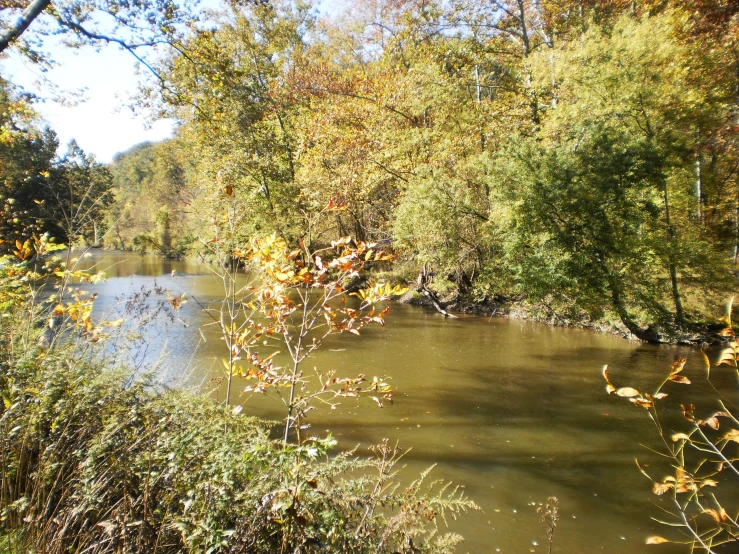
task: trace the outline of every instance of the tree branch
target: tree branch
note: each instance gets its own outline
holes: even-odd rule
[[[51,2],[51,0],[33,0],[20,16],[15,24],[0,35],[0,53],[7,49],[11,42],[18,38]]]

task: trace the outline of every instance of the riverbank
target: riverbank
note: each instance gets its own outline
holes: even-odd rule
[[[463,297],[454,290],[444,295],[440,295],[433,301],[416,290],[416,282],[408,282],[408,277],[399,275],[393,271],[376,271],[369,274],[369,278],[386,281],[408,287],[410,291],[396,301],[400,303],[425,307],[437,311],[436,303],[450,314],[470,314],[488,317],[499,317],[514,320],[531,321],[557,327],[586,329],[602,334],[619,337],[631,341],[658,344],[672,344],[699,347],[726,343],[726,338],[719,333],[726,326],[718,322],[697,324],[693,330],[672,333],[653,333],[654,340],[644,341],[630,332],[615,313],[605,310],[602,318],[595,319],[582,312],[576,317],[563,315],[552,307],[543,303],[531,304],[523,300],[511,300],[476,302]],[[156,253],[147,253],[142,256],[151,256],[166,262],[180,262],[185,265],[209,263],[200,256],[184,256],[177,258],[172,258]],[[101,249],[100,252],[113,254],[119,252],[141,257],[142,255],[133,251]],[[367,282],[361,280],[352,283],[349,288],[360,288]],[[169,264],[164,274],[171,271]]]
[[[582,314],[578,319],[561,316],[550,307],[543,304],[529,305],[522,301],[498,302],[474,302],[464,299],[457,294],[452,294],[440,299],[440,306],[451,315],[458,314],[468,314],[489,317],[498,317],[514,320],[531,321],[557,327],[575,328],[591,330],[597,333],[615,336],[635,342],[651,342],[655,344],[671,344],[701,348],[726,343],[726,337],[719,334],[725,326],[717,323],[713,326],[703,325],[692,332],[680,331],[673,335],[657,334],[658,340],[643,341],[630,332],[615,314],[606,313],[606,317],[597,320]],[[428,298],[414,291],[410,291],[397,302],[436,310],[434,303]]]

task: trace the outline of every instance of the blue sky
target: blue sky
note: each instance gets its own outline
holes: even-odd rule
[[[135,60],[132,55],[113,46],[107,46],[97,52],[92,48],[73,50],[61,47],[53,50],[53,55],[58,64],[54,69],[46,73],[45,77],[62,89],[71,91],[85,89],[85,101],[70,107],[49,100],[35,105],[38,112],[58,134],[62,150],[73,137],[86,152],[94,154],[99,162],[110,162],[115,153],[123,151],[138,143],[148,140],[157,141],[171,136],[174,122],[166,120],[154,121],[140,114],[135,114],[125,106],[136,91],[138,79],[135,68]],[[0,73],[5,78],[29,91],[48,96],[48,91],[35,85],[41,75],[38,69],[14,53],[0,61]],[[323,11],[329,6],[337,4],[339,0],[323,0],[315,3],[324,6]]]

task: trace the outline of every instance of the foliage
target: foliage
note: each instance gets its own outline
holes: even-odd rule
[[[294,428],[299,443],[304,419],[314,401],[319,400],[333,408],[335,399],[369,395],[382,409],[382,399],[391,403],[395,392],[383,378],[374,377],[372,381],[362,374],[352,378],[337,377],[334,371],[320,372],[314,368],[316,375],[312,380],[301,369],[301,363],[321,346],[326,337],[335,332],[359,335],[362,328],[368,324],[377,323],[384,326],[384,318],[390,310],[389,306],[377,312],[376,304],[408,291],[402,287],[379,283],[350,293],[347,287],[353,279],[360,279],[366,264],[391,260],[391,256],[378,249],[376,244],[368,244],[345,237],[331,243],[330,247],[311,251],[302,240],[301,249],[289,253],[283,240],[274,237],[253,241],[249,257],[256,262],[258,284],[251,306],[265,317],[269,323],[266,333],[280,335],[292,362],[291,367],[276,367],[272,361],[273,354],[265,358],[257,354],[257,339],[250,337],[247,347],[248,361],[254,365],[241,373],[244,377],[256,379],[257,384],[248,386],[244,392],[266,392],[270,388],[274,388],[287,409],[284,441],[288,441],[290,430]],[[251,322],[259,337],[265,333],[265,327]],[[279,391],[280,386],[290,389],[284,398]],[[358,302],[349,302],[350,296],[357,296]]]
[[[38,130],[38,117],[32,109],[29,98],[18,93],[8,83],[0,81],[0,106],[2,106],[0,152],[0,175],[2,179],[2,205],[0,209],[0,251],[7,253],[13,249],[16,241],[24,242],[34,236],[48,235],[61,243],[73,244],[79,241],[89,244],[99,244],[104,232],[102,221],[112,199],[110,192],[111,178],[107,168],[82,151],[73,140],[69,145],[66,154],[60,158],[55,157],[58,144],[55,133],[47,128],[43,132]]]
[[[189,232],[192,222],[187,219],[193,209],[192,191],[186,179],[187,165],[185,157],[180,151],[180,143],[174,139],[155,144],[143,143],[115,156],[111,169],[115,201],[107,212],[106,224],[111,228],[106,237],[106,245],[123,250],[152,251],[168,257],[183,256],[194,241]]]
[[[200,200],[210,204],[214,189],[230,186],[240,191],[240,201],[248,215],[240,224],[246,235],[275,231],[288,240],[303,235],[298,226],[306,209],[295,179],[294,111],[300,104],[299,99],[285,94],[283,83],[293,58],[299,55],[303,36],[310,21],[308,5],[301,2],[231,3],[223,13],[218,13],[215,28],[197,29],[180,47],[188,54],[168,57],[158,69],[165,80],[164,85],[156,80],[141,101],[164,114],[178,118],[182,123],[180,137],[192,161],[195,185],[204,189]]]
[[[295,446],[269,440],[269,426],[211,401],[182,391],[157,393],[150,378],[131,382],[129,373],[96,363],[95,344],[77,347],[73,338],[86,330],[70,329],[67,340],[41,346],[37,339],[45,331],[29,321],[31,287],[23,280],[24,263],[5,259],[3,267],[8,272],[0,284],[1,295],[26,293],[26,302],[7,302],[0,334],[0,459],[3,465],[0,486],[0,529],[21,551],[31,547],[48,553],[87,550],[94,552],[269,552],[284,551],[321,552],[453,552],[461,537],[436,532],[436,520],[446,514],[455,516],[476,506],[445,484],[428,482],[427,473],[408,487],[399,486],[396,476],[401,451],[385,443],[375,448],[375,458],[359,459],[351,453],[327,455],[336,442],[331,438],[311,438]]]
[[[47,69],[55,63],[49,51],[49,37],[54,37],[64,45],[72,47],[87,45],[98,47],[108,44],[113,44],[131,53],[138,63],[153,71],[142,50],[151,50],[158,46],[175,44],[184,29],[197,20],[196,2],[176,2],[168,0],[146,0],[133,3],[110,0],[95,2],[87,0],[73,0],[65,1],[37,0],[27,3],[10,0],[3,3],[0,18],[0,53],[12,47],[29,61],[41,65],[42,71]]]
[[[228,185],[214,203],[227,211],[220,217],[213,217],[212,239],[201,241],[215,263],[214,272],[222,281],[224,297],[217,310],[207,310],[227,345],[229,357],[223,362],[227,381],[226,404],[230,404],[234,376],[256,380],[256,384],[246,387],[244,393],[266,393],[273,390],[287,410],[284,437],[286,444],[293,429],[300,444],[302,422],[316,400],[333,407],[332,399],[373,394],[373,400],[382,408],[380,397],[391,402],[394,392],[384,380],[376,377],[369,383],[363,374],[352,378],[338,378],[331,372],[324,374],[314,368],[315,376],[311,380],[301,369],[301,363],[316,350],[330,334],[347,332],[358,335],[364,326],[373,323],[384,325],[384,317],[390,310],[389,306],[378,313],[377,304],[408,290],[380,282],[362,289],[366,266],[389,262],[393,257],[382,251],[377,244],[369,244],[346,237],[333,241],[330,246],[313,250],[303,239],[299,239],[299,248],[290,251],[286,242],[275,234],[263,238],[256,237],[244,245],[239,225],[244,209],[238,189]],[[287,368],[275,364],[276,348],[283,347],[291,362]],[[330,201],[319,215],[345,210],[347,205]],[[351,302],[353,295],[359,302]]]
[[[621,17],[607,34],[598,28],[584,35],[577,43],[554,50],[533,74],[554,72],[557,83],[555,108],[542,113],[541,132],[534,138],[520,140],[501,154],[502,195],[513,207],[505,235],[514,238],[510,248],[517,281],[525,291],[540,298],[550,294],[567,298],[593,315],[608,304],[631,332],[641,338],[656,339],[654,329],[640,329],[629,309],[639,309],[653,327],[667,331],[686,322],[680,283],[712,284],[721,291],[721,269],[727,262],[700,227],[705,223],[691,213],[693,178],[687,161],[696,148],[694,129],[688,126],[708,126],[711,117],[719,118],[722,102],[678,75],[690,75],[692,62],[673,38],[668,16],[638,22]]]
[[[506,2],[477,3],[405,0],[401,2],[355,2],[347,13],[331,20],[316,20],[306,4],[287,1],[231,5],[215,16],[213,26],[192,31],[179,51],[156,66],[164,81],[151,81],[141,101],[182,122],[177,140],[192,163],[185,177],[198,207],[217,212],[217,194],[229,186],[239,194],[241,237],[275,233],[289,243],[326,244],[339,235],[393,247],[407,270],[453,284],[463,300],[540,304],[569,319],[618,317],[631,333],[647,341],[691,340],[719,294],[725,294],[731,261],[739,259],[736,178],[737,152],[733,131],[736,108],[736,25],[732,13],[707,0],[700,16],[678,1],[670,10],[660,3]],[[346,202],[348,209],[317,217],[332,198]],[[203,218],[190,218],[192,233],[203,235]],[[606,217],[589,217],[592,208]]]
[[[46,221],[55,222],[59,227],[62,233],[54,234],[59,240],[72,245],[79,241],[85,244],[99,246],[105,233],[103,218],[113,199],[111,192],[112,177],[107,167],[96,162],[92,156],[87,155],[73,140],[69,145],[66,154],[54,164],[49,174],[49,180],[44,197],[39,203]]]

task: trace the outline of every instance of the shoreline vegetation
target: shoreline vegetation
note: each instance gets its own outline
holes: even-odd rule
[[[0,258],[0,448],[0,553],[11,554],[32,551],[48,553],[91,552],[98,554],[120,552],[175,553],[186,552],[314,552],[451,554],[462,541],[460,535],[438,529],[438,522],[479,508],[458,488],[430,477],[431,468],[405,486],[397,477],[404,451],[386,441],[371,447],[369,457],[333,450],[337,443],[330,435],[279,439],[282,425],[242,415],[241,408],[218,402],[205,392],[170,389],[155,380],[155,373],[137,374],[125,368],[125,355],[112,355],[106,344],[119,334],[128,337],[137,318],[100,322],[92,319],[94,297],[80,290],[97,276],[74,269],[75,259],[65,262],[43,252],[62,249],[51,242],[38,241],[22,245],[14,257]],[[126,310],[143,314],[157,309],[133,298]],[[52,295],[40,294],[39,285],[54,283]],[[257,252],[272,259],[272,247]],[[176,311],[176,302],[164,303]],[[268,367],[253,359],[255,366]]]
[[[518,320],[531,321],[555,327],[566,327],[590,330],[597,333],[617,336],[627,340],[645,342],[633,334],[621,323],[614,318],[598,320],[594,320],[584,316],[579,319],[569,319],[558,314],[545,305],[531,307],[520,301],[514,301],[507,303],[484,303],[466,302],[455,296],[439,302],[442,308],[450,314],[475,315],[485,317],[497,317]],[[721,335],[722,328],[718,323],[712,328],[683,335],[655,337],[654,344],[671,344],[701,348],[714,345],[724,345],[728,339]],[[400,302],[436,310],[435,303],[419,294],[410,293],[397,300]]]
[[[275,233],[292,248],[321,246],[347,236],[394,253],[395,263],[373,263],[370,270],[395,274],[397,285],[415,287],[443,312],[441,300],[459,296],[462,310],[478,305],[546,320],[621,329],[645,342],[710,342],[724,303],[734,293],[739,255],[739,145],[736,131],[739,118],[739,7],[709,0],[698,11],[687,1],[560,3],[517,2],[362,1],[331,18],[319,18],[309,2],[275,1],[228,5],[208,15],[212,27],[184,26],[171,51],[151,61],[152,78],[142,78],[138,107],[179,122],[173,138],[157,143],[143,143],[117,155],[109,166],[98,163],[74,144],[59,158],[57,138],[34,114],[30,98],[7,81],[2,83],[3,128],[8,129],[0,249],[10,254],[15,241],[48,234],[60,242],[93,244],[173,257],[206,256],[216,227],[238,214],[232,233],[235,242]]]
[[[620,322],[615,314],[600,320],[590,318],[585,314],[573,318],[557,313],[551,306],[544,304],[531,306],[523,300],[516,300],[492,302],[482,302],[461,298],[456,290],[442,297],[432,292],[434,299],[430,298],[413,285],[418,284],[403,282],[390,274],[390,281],[410,285],[410,289],[403,295],[391,301],[432,309],[446,317],[455,317],[455,314],[476,315],[487,317],[498,317],[519,320],[527,320],[556,327],[565,327],[587,329],[598,333],[618,336],[627,340],[641,341]],[[720,333],[725,327],[718,316],[715,323],[679,336],[657,336],[652,342],[659,344],[672,344],[702,348],[708,346],[725,344],[728,338]],[[194,258],[186,255],[170,257],[154,252],[148,253],[168,259],[186,260],[190,259],[203,263],[209,262],[201,257]],[[132,250],[118,250],[109,248],[104,250],[137,253]],[[389,273],[380,271],[378,275],[386,278]]]
[[[173,256],[200,255],[213,237],[209,230],[236,198],[240,215],[239,235],[275,233],[296,249],[299,239],[318,246],[343,235],[393,251],[398,261],[371,269],[394,275],[397,284],[417,289],[440,311],[444,300],[459,298],[457,308],[598,328],[651,343],[713,343],[724,303],[734,294],[739,253],[739,146],[736,142],[739,12],[712,1],[696,11],[690,2],[607,3],[540,5],[535,2],[450,3],[410,1],[363,3],[333,19],[316,19],[304,5],[285,1],[232,9],[216,17],[215,31],[186,38],[187,56],[176,53],[156,67],[164,80],[145,84],[144,103],[181,122],[175,137],[159,143],[144,143],[118,155],[110,168],[115,199],[106,216],[104,245]],[[324,209],[332,203],[344,207],[326,216]]]

